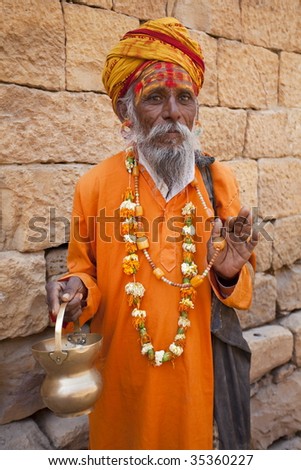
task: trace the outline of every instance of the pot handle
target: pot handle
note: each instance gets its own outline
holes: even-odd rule
[[[55,351],[57,352],[61,352],[62,350],[62,345],[61,338],[63,322],[65,310],[68,302],[62,302],[57,317],[55,325]]]
[[[55,348],[54,352],[50,352],[49,354],[51,358],[56,364],[60,365],[66,359],[68,355],[68,351],[62,351],[62,332],[63,320],[66,307],[68,302],[63,302],[60,306],[60,308],[56,319],[55,328]]]

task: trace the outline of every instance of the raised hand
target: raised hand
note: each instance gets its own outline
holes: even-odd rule
[[[214,240],[224,239],[226,243],[223,249],[219,254],[214,264],[213,268],[218,276],[226,280],[230,280],[236,277],[245,263],[247,262],[258,242],[258,234],[252,224],[252,218],[250,210],[246,207],[242,207],[237,217],[230,217],[223,223],[220,218],[215,219],[210,240],[208,242],[208,260],[212,258],[214,251]]]

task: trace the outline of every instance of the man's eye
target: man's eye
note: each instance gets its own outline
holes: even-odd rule
[[[157,103],[162,101],[162,96],[158,94],[153,94],[149,95],[146,99],[146,101],[151,102]]]
[[[182,93],[179,97],[179,99],[183,102],[187,102],[191,100],[192,98],[191,94],[189,93]]]

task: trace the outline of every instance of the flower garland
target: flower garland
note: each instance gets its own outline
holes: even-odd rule
[[[196,294],[196,287],[201,284],[209,272],[220,250],[224,247],[223,241],[215,246],[216,251],[207,267],[201,275],[198,272],[198,268],[194,261],[194,255],[196,251],[196,245],[194,241],[195,228],[193,223],[196,209],[192,202],[187,202],[182,209],[182,214],[184,218],[184,225],[182,229],[183,240],[182,247],[183,260],[181,265],[182,279],[182,284],[172,282],[166,278],[163,271],[154,264],[148,252],[149,242],[144,232],[141,218],[143,211],[139,198],[139,170],[134,151],[131,146],[126,153],[125,165],[130,177],[129,186],[124,193],[122,202],[120,206],[121,231],[125,244],[126,255],[123,259],[122,266],[124,273],[129,276],[133,276],[133,282],[126,283],[125,290],[128,297],[129,306],[133,307],[131,313],[133,324],[139,335],[141,346],[141,354],[147,357],[153,365],[160,366],[164,363],[171,361],[183,354],[186,338],[186,332],[190,326],[189,313],[194,307],[194,302]],[[153,270],[153,274],[159,279],[168,284],[180,288],[179,314],[176,335],[167,350],[155,350],[150,336],[147,329],[146,320],[147,315],[145,310],[140,309],[141,302],[145,292],[145,287],[134,278],[140,267],[138,252],[142,251]],[[131,186],[131,175],[135,176],[135,193]],[[204,208],[207,207],[197,187],[196,189]]]

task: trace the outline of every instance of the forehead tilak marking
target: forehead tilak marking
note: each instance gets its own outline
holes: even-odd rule
[[[136,97],[136,102],[141,97],[142,93],[146,91],[146,90],[150,91],[152,88],[160,86],[166,86],[169,88],[174,88],[180,85],[192,91],[197,94],[196,87],[189,74],[181,68],[175,64],[169,63],[164,63],[160,62],[153,65],[143,72],[141,79],[138,82],[134,88],[134,90]]]

